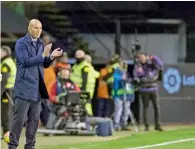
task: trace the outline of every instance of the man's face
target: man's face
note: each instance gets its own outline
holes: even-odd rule
[[[42,24],[39,22],[34,22],[34,23],[30,25],[28,29],[30,34],[33,38],[39,38],[42,32]]]
[[[138,57],[139,61],[143,64],[145,64],[147,60],[145,55],[143,54],[139,54]]]
[[[64,78],[69,78],[70,74],[70,71],[67,69],[63,69],[59,72],[61,73],[61,77]]]
[[[84,58],[85,54],[84,51],[80,50],[77,50],[75,56],[77,58]]]

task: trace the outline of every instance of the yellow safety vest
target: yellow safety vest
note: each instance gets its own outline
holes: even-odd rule
[[[87,66],[88,66],[89,70],[88,71],[88,76],[87,80],[86,91],[90,93],[90,97],[92,98],[94,93],[95,86],[97,74],[94,70],[94,69],[87,61],[83,61],[83,62],[79,64],[75,64],[72,68],[73,71],[70,76],[70,79],[81,88],[83,79],[82,78],[82,73],[81,73],[83,68]]]
[[[110,66],[109,65],[108,71],[110,69],[114,69],[115,70],[118,66],[119,68],[119,63],[116,63],[114,64]],[[107,81],[107,83],[113,83],[114,79],[112,75]]]
[[[3,60],[0,66],[1,68],[1,72],[3,72],[5,71],[6,73],[6,70],[3,70],[5,69],[1,67],[5,64],[7,64],[10,69],[10,75],[9,75],[7,83],[5,87],[7,89],[13,88],[14,86],[15,79],[16,75],[16,65],[13,59],[9,57],[10,58],[5,58],[7,59]]]
[[[82,86],[82,80],[83,82],[82,75],[82,69],[87,66],[88,66],[89,70],[88,71],[88,76],[87,80],[86,91],[90,93],[90,98],[92,98],[94,93],[95,86],[96,80],[94,78],[94,69],[92,69],[91,65],[86,61],[84,61],[79,64],[77,64],[73,65],[72,70],[73,71],[70,76],[70,79],[81,88]],[[90,103],[87,103],[85,107],[88,112],[89,116],[90,115],[94,114],[92,112],[92,108]]]
[[[92,76],[93,74],[94,79],[96,79],[100,77],[100,73],[94,69],[93,65],[90,63],[88,64],[90,65],[92,72]]]

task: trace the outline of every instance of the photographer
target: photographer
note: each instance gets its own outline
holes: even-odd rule
[[[56,120],[57,117],[56,112],[60,107],[61,105],[59,103],[60,98],[59,95],[63,93],[64,93],[64,97],[66,95],[68,91],[80,91],[79,87],[77,87],[75,83],[73,83],[70,79],[70,66],[69,66],[65,64],[58,64],[57,66],[56,64],[57,74],[57,81],[52,85],[50,93],[50,102],[51,100],[50,108],[50,112],[51,110],[49,117],[46,127],[48,129],[52,129]]]
[[[140,86],[139,90],[140,96],[142,100],[143,104],[143,116],[145,128],[145,131],[149,131],[149,127],[147,119],[147,110],[149,106],[149,102],[151,99],[154,108],[155,116],[155,130],[159,131],[163,131],[163,130],[160,125],[159,118],[159,113],[160,109],[159,104],[158,85],[158,81],[161,80],[163,63],[162,62],[157,56],[152,56],[150,57],[145,54],[141,52],[137,54],[137,57],[138,61],[135,65],[134,70],[134,74],[135,80],[137,80]]]

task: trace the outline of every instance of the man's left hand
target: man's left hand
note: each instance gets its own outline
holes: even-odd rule
[[[59,48],[55,49],[51,54],[51,58],[55,58],[61,56],[63,52],[63,50]]]

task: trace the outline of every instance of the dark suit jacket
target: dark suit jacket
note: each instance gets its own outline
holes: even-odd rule
[[[29,34],[26,34],[25,36],[17,40],[15,47],[16,58],[17,70],[16,78],[14,88],[14,97],[18,97],[25,100],[37,100],[39,97],[39,91],[41,94],[41,98],[44,98],[48,99],[48,94],[45,85],[43,77],[44,77],[44,69],[42,68],[47,68],[51,64],[52,60],[48,57],[43,58],[42,55],[44,49],[44,45],[42,41],[39,39],[37,41],[37,47],[38,51],[36,54],[36,51],[33,46],[32,42],[33,42]]]

